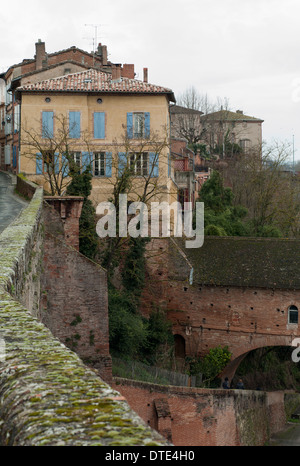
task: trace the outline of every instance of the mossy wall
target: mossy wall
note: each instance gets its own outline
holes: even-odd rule
[[[41,223],[43,200],[43,193],[41,189],[37,189],[29,205],[20,215],[0,236],[0,446],[95,445],[166,445],[164,439],[146,426],[143,422],[131,409],[123,397],[100,379],[95,372],[87,368],[75,353],[68,349],[56,339],[46,327],[20,302],[32,284],[32,277],[27,279],[33,252],[37,264],[42,254],[43,227]]]

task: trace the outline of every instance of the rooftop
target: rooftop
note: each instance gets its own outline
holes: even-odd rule
[[[274,289],[300,289],[300,277],[299,273],[300,263],[300,241],[289,239],[265,238],[230,237],[205,237],[204,244],[201,248],[189,249],[185,248],[184,241],[176,239],[177,244],[181,247],[194,269],[194,282],[200,285],[250,287]],[[170,248],[170,261],[171,279],[182,280],[189,276],[190,268],[187,263],[177,252],[175,246]]]
[[[263,122],[264,120],[251,116],[245,115],[242,111],[238,110],[239,111],[234,112],[227,110],[221,110],[219,111],[210,113],[202,116],[202,118],[215,120],[217,121],[221,120],[222,121],[236,121]]]
[[[101,93],[136,94],[164,94],[168,97],[170,101],[175,101],[175,97],[172,90],[164,87],[155,85],[142,81],[122,77],[115,80],[112,79],[112,74],[92,69],[89,70],[54,78],[22,86],[17,89],[20,92],[56,92],[79,93]]]

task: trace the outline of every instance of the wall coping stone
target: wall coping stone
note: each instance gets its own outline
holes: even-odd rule
[[[56,339],[47,328],[13,297],[15,279],[20,273],[19,264],[28,261],[34,236],[38,230],[42,214],[43,202],[43,189],[37,189],[29,205],[9,227],[4,230],[0,236],[0,349],[4,347],[5,351],[0,354],[0,445],[19,446],[56,446],[60,445],[77,446],[151,446],[168,445],[167,441],[155,431],[149,428],[130,408],[124,397],[100,379],[96,372],[86,367],[77,355]]]

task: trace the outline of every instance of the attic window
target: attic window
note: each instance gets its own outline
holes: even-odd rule
[[[100,98],[98,98],[97,101],[98,104],[102,104],[102,99]]]
[[[51,98],[50,97],[46,97],[45,100],[46,104],[47,103],[51,102]]]

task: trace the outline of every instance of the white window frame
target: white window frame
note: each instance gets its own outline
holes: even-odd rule
[[[98,152],[95,152],[94,155],[94,171],[93,175],[96,177],[105,177],[106,175],[106,153],[102,151]]]
[[[145,113],[141,112],[134,112],[133,115],[133,137],[136,139],[142,138],[144,136],[145,128]]]
[[[136,153],[133,152],[129,154],[129,167],[132,173],[136,176],[147,176],[149,173],[149,154],[148,152]]]

